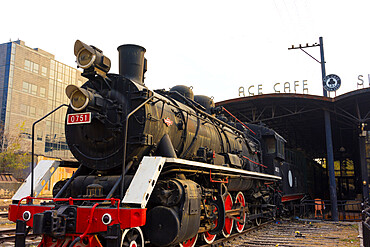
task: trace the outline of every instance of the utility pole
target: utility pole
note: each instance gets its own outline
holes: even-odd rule
[[[328,110],[324,109],[325,130],[326,136],[327,159],[327,163],[329,174],[329,186],[331,202],[332,220],[337,221],[339,220],[338,215],[337,195],[336,190],[335,172],[334,167],[334,160],[333,147],[332,138],[331,125],[330,114]],[[323,44],[323,38],[319,36],[319,44],[315,43],[316,44],[310,45],[306,44],[306,46],[299,45],[299,47],[294,47],[288,48],[288,50],[295,49],[299,49],[315,60],[321,64],[322,78],[322,83],[324,83],[324,79],[326,75],[325,64]],[[318,45],[320,48],[321,59],[320,61],[315,58],[304,50],[303,48],[317,47]],[[327,91],[323,88],[323,93],[324,97],[327,97]]]

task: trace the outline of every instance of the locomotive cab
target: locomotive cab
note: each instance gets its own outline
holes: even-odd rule
[[[263,159],[264,163],[269,164],[267,171],[270,174],[281,176],[281,169],[282,163],[285,159],[285,146],[286,140],[276,132],[262,125],[258,125],[248,124],[249,127],[257,133],[257,136],[260,141],[262,145],[263,155]]]

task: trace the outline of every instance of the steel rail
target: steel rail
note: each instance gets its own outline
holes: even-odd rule
[[[245,230],[240,233],[237,233],[233,234],[226,238],[221,238],[223,239],[216,240],[212,243],[210,244],[200,245],[200,247],[215,246],[222,246],[221,244],[225,242],[230,241],[240,236],[244,235],[249,232],[252,231],[263,228],[264,227],[268,225],[274,221],[272,220],[265,222],[261,224],[258,226],[254,226]]]

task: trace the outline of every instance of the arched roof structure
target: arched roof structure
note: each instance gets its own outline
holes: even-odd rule
[[[358,136],[362,123],[367,124],[368,129],[370,125],[370,88],[366,88],[347,93],[333,98],[303,94],[268,94],[237,98],[223,101],[216,103],[217,106],[223,106],[240,120],[244,122],[257,124],[262,123],[275,130],[288,141],[287,145],[290,147],[304,150],[311,157],[326,157],[326,151],[324,110],[330,111],[333,142],[333,146],[334,156],[342,155],[349,156],[355,155],[358,151]]]

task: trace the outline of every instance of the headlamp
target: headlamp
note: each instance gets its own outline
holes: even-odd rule
[[[74,109],[76,111],[81,111],[86,108],[89,103],[90,99],[92,99],[93,95],[87,90],[83,88],[80,88],[74,85],[68,85],[66,88],[66,94],[67,96],[70,100],[70,104],[73,110]]]
[[[104,77],[105,77],[107,72],[109,71],[111,66],[111,62],[109,58],[103,55],[103,52],[99,49],[93,46],[90,46],[84,43],[79,40],[78,39],[75,43],[74,49],[74,53],[76,57],[76,61],[79,67],[85,70],[89,69],[93,69],[96,73]]]
[[[76,56],[77,58],[77,62],[78,66],[84,69],[86,69],[93,65],[94,62],[96,58],[96,55],[92,53],[86,49],[81,49]]]
[[[87,89],[75,86],[76,85],[68,85],[65,90],[66,95],[70,100],[70,107],[76,111],[81,111],[85,109],[85,108],[89,106],[90,107],[99,108],[104,106],[104,101],[103,97],[99,94]]]

